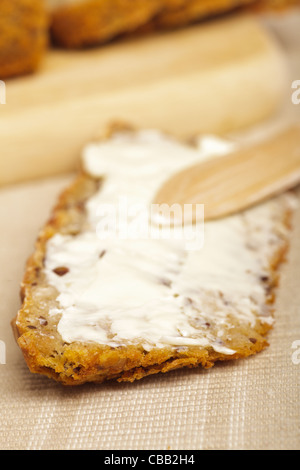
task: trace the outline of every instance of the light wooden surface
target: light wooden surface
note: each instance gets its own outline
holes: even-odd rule
[[[175,174],[163,184],[153,201],[156,204],[179,204],[183,206],[187,204],[205,204],[205,221],[227,216],[248,208],[267,199],[293,188],[300,184],[300,126],[296,125],[284,130],[267,140],[231,153],[216,160],[209,160],[187,168]],[[195,214],[192,210],[184,222],[194,221]]]
[[[136,125],[146,127],[157,127],[181,137],[186,137],[204,132],[225,133],[249,126],[267,118],[278,109],[283,98],[287,76],[285,61],[277,41],[266,32],[257,19],[247,16],[235,16],[213,21],[179,31],[130,40],[83,52],[72,52],[52,51],[48,55],[41,70],[33,76],[20,78],[7,82],[6,104],[0,106],[0,185],[51,175],[73,170],[77,163],[82,146],[94,136],[101,127],[114,120],[124,120]]]

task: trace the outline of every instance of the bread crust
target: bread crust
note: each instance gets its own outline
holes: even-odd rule
[[[230,356],[217,352],[210,347],[159,348],[145,351],[142,345],[113,348],[94,343],[75,342],[68,344],[64,342],[57,330],[60,315],[49,317],[49,309],[56,306],[57,293],[54,288],[48,285],[43,273],[47,241],[57,233],[77,235],[85,222],[85,201],[99,189],[101,181],[90,177],[81,170],[74,183],[61,194],[49,220],[39,235],[33,255],[28,260],[21,288],[22,306],[12,324],[16,339],[31,372],[45,375],[65,385],[78,385],[88,382],[101,382],[112,379],[131,382],[149,375],[184,367],[195,367],[200,365],[205,368],[210,368],[218,361],[232,360],[249,356],[257,353],[268,346],[267,334],[271,326],[258,320],[254,327],[236,324],[231,332],[226,346],[233,349],[237,352]],[[285,258],[289,245],[288,236],[283,234],[269,264],[269,275],[267,279],[262,279],[266,293],[266,308],[272,312],[279,277],[278,268]],[[284,225],[290,230],[292,210],[286,209],[282,215]],[[121,129],[118,125],[111,128],[104,138],[108,137],[117,129]]]
[[[233,9],[239,6],[252,3],[256,0],[138,0],[134,2],[130,0],[86,0],[60,6],[52,10],[51,32],[55,43],[66,48],[77,48],[102,44],[116,37],[135,31],[139,32],[181,26],[203,18],[206,18],[217,13],[222,13]]]
[[[47,47],[48,41],[48,18],[44,4],[42,0],[0,0],[0,7],[0,79],[10,78],[19,75],[30,73],[36,70],[39,65]]]
[[[250,8],[250,11],[266,11],[282,9],[297,4],[300,0],[161,0],[138,0],[134,2],[130,0],[77,0],[52,8],[51,19],[51,32],[53,40],[56,44],[65,48],[79,48],[103,44],[117,37],[133,33],[137,35],[154,31],[171,29],[181,27],[205,19],[239,9]]]
[[[165,2],[167,3],[166,8],[162,10],[162,12],[153,19],[152,25],[148,24],[148,30],[151,26],[152,29],[161,30],[179,27],[190,24],[196,21],[205,19],[228,12],[233,11],[237,9],[254,3],[255,0],[189,0],[171,1],[173,0]]]
[[[299,4],[299,0],[264,0],[259,2],[255,0],[138,0],[134,2],[130,0],[78,0],[73,4],[69,2],[55,7],[51,8],[51,0],[47,0],[51,10],[46,10],[44,0],[0,0],[0,80],[26,74],[36,71],[47,49],[50,34],[54,42],[58,45],[65,48],[81,48],[103,44],[115,38],[133,33],[140,34],[151,31],[168,29],[183,26],[205,18],[241,7],[250,5],[259,10],[280,9]]]
[[[55,43],[66,48],[79,48],[101,44],[106,42],[122,34],[128,33],[135,30],[148,22],[151,18],[157,14],[161,7],[161,0],[138,0],[134,2],[131,0],[88,0],[60,6],[52,11],[51,22],[51,35],[54,42]]]

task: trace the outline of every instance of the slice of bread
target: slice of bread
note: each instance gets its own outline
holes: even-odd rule
[[[0,79],[4,79],[33,72],[37,69],[44,55],[48,42],[48,17],[43,0],[1,0],[0,5]]]
[[[180,27],[218,15],[254,6],[254,11],[263,9],[267,11],[299,4],[299,0],[137,0],[133,2],[129,0],[46,0],[50,13],[52,38],[57,45],[67,48],[79,48],[103,44],[113,39],[133,32],[138,35],[147,32]]]
[[[193,21],[208,17],[214,14],[226,12],[245,4],[252,3],[256,0],[138,0],[134,1],[130,0],[64,0],[60,1],[54,0],[47,0],[52,19],[51,31],[54,42],[59,45],[68,48],[77,48],[105,43],[114,38],[138,30],[140,31],[172,27],[187,24]]]
[[[104,43],[122,34],[133,31],[149,21],[152,17],[156,15],[161,8],[161,0],[137,0],[133,2],[132,0],[63,0],[58,2],[55,0],[47,0],[48,8],[51,19],[51,35],[55,44],[68,48],[78,48],[97,45]]]
[[[255,3],[255,0],[185,0],[177,1],[171,0],[166,2],[166,6],[153,20],[152,25],[152,29],[167,29],[187,25],[196,21],[210,18],[211,17],[233,11],[245,6],[251,5]],[[148,25],[148,30],[150,26]]]
[[[149,203],[155,190],[169,174],[204,157],[197,147],[178,141],[156,130],[137,130],[115,125],[105,137],[87,146],[84,151],[81,170],[75,182],[61,195],[50,219],[39,235],[35,250],[28,262],[22,286],[22,306],[13,322],[16,338],[31,372],[43,374],[66,385],[75,385],[112,379],[120,381],[133,381],[148,375],[183,367],[201,366],[208,368],[220,361],[243,358],[261,351],[268,345],[267,334],[273,324],[274,299],[279,276],[279,267],[289,246],[290,224],[294,208],[292,195],[285,194],[245,212],[225,219],[205,223],[204,245],[198,249],[187,250],[184,238],[180,239],[120,236],[111,225],[105,234],[102,208],[116,207],[122,197],[134,204]],[[137,213],[129,217],[132,222],[137,220]]]
[[[264,11],[268,12],[273,11],[280,10],[299,4],[299,0],[212,0],[183,0],[175,2],[171,0],[169,9],[168,7],[159,14],[153,21],[153,29],[159,29],[172,28],[189,24],[190,23],[217,15],[236,10],[250,11],[251,12]]]

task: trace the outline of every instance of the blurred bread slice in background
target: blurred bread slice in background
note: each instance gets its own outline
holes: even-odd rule
[[[101,44],[126,33],[138,30],[139,32],[185,25],[199,19],[208,17],[214,14],[226,12],[242,5],[254,4],[255,0],[134,0],[46,0],[51,18],[51,30],[53,41],[58,45],[69,48],[75,48]]]
[[[235,10],[239,10],[245,6],[254,5],[257,0],[165,0],[165,6],[157,16],[153,18],[152,25],[148,24],[147,28],[160,29],[167,29],[184,26],[193,23],[197,21],[206,19]]]
[[[55,44],[67,48],[77,48],[102,44],[122,35],[132,32],[138,33],[177,28],[218,15],[248,7],[255,11],[266,11],[281,9],[292,5],[299,4],[299,0],[134,0],[46,0],[51,20],[51,35]]]
[[[47,5],[51,20],[51,33],[54,43],[67,48],[76,48],[86,46],[91,46],[101,44],[123,33],[132,32],[146,23],[160,11],[165,0],[59,0],[46,0]]]
[[[77,51],[53,50],[48,53],[41,71],[29,79],[19,79],[7,84],[8,105],[1,107],[0,120],[0,139],[3,149],[0,156],[0,185],[68,172],[75,169],[82,146],[111,121],[125,121],[139,127],[159,128],[180,138],[187,139],[200,134],[211,133],[221,135],[242,130],[266,120],[278,113],[286,97],[286,92],[290,87],[287,61],[283,49],[275,37],[271,34],[251,15],[230,15],[220,19],[163,34],[149,34],[139,40],[118,41],[108,46]]]
[[[50,41],[57,46],[68,49],[76,49],[102,45],[114,39],[133,33],[139,35],[143,33],[177,28],[229,12],[246,8],[256,11],[275,10],[294,5],[300,5],[300,0],[124,0],[0,0],[0,80],[29,73],[36,71],[44,56],[45,52]]]
[[[48,42],[48,16],[45,9],[44,0],[0,0],[0,79],[19,75],[35,71],[43,58]]]
[[[280,111],[290,91],[290,71],[281,42],[254,14],[244,14],[244,10],[262,3],[249,0],[190,0],[4,0],[0,0],[0,80],[5,80],[7,104],[1,107],[0,120],[0,139],[2,146],[0,158],[0,186],[32,179],[51,176],[74,170],[78,162],[78,155],[83,145],[108,123],[117,120],[129,122],[136,126],[160,128],[184,139],[204,133],[224,134],[238,131],[265,121]],[[78,23],[72,34],[66,34],[67,29],[75,25],[66,16],[61,28],[67,38],[75,38],[77,44],[69,42],[67,47],[53,47],[50,43],[46,54],[49,27],[53,31],[55,19],[64,12],[80,11],[93,3],[95,13],[86,24],[84,14],[77,16]],[[174,27],[158,29],[158,23],[177,12],[183,24],[198,22],[200,11],[203,18],[214,18],[185,28],[173,22]],[[118,40],[104,47],[99,46],[123,34],[128,40]],[[6,79],[35,71],[33,76],[10,80]],[[44,9],[47,1],[53,13],[53,20]],[[138,34],[154,27],[154,34]],[[89,41],[93,27],[97,34]],[[263,0],[269,4],[276,5],[270,0]],[[218,11],[231,13],[217,15]]]

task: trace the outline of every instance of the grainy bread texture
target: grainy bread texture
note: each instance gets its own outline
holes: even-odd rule
[[[208,18],[231,11],[252,4],[256,1],[254,0],[179,0],[175,1],[171,0],[166,2],[165,6],[157,17],[153,18],[152,24],[147,25],[148,28],[162,30],[187,25],[196,21]]]
[[[69,0],[0,0],[0,79],[22,75],[36,71],[46,51],[50,36],[56,45],[66,48],[81,48],[95,46],[105,43],[113,39],[131,34],[140,35],[154,31],[180,27],[201,20],[241,8],[253,8],[252,11],[271,10],[276,10],[295,5],[299,5],[299,0],[134,0]]]
[[[0,0],[0,79],[29,73],[36,70],[45,52],[48,42],[48,18],[43,0]]]
[[[249,8],[272,10],[293,5],[299,4],[299,0],[138,0],[133,2],[129,0],[47,0],[51,18],[51,29],[54,42],[59,45],[66,48],[78,48],[102,44],[114,38],[134,32],[138,34],[159,30],[181,27],[197,21],[202,20],[239,9]]]
[[[46,275],[47,251],[54,238],[59,234],[76,242],[87,228],[87,204],[96,194],[100,194],[105,181],[82,171],[72,185],[61,195],[49,221],[39,235],[34,252],[28,262],[21,290],[22,306],[12,323],[16,339],[31,372],[45,375],[66,385],[78,385],[87,382],[102,382],[106,380],[131,381],[160,372],[166,372],[177,368],[201,366],[208,368],[220,361],[242,358],[258,353],[268,345],[267,334],[272,327],[273,307],[279,276],[279,267],[288,249],[292,209],[289,197],[282,196],[261,207],[252,209],[231,219],[238,227],[231,232],[231,236],[239,235],[242,242],[241,263],[242,271],[247,273],[249,266],[243,264],[242,258],[257,261],[257,272],[248,274],[253,281],[254,291],[249,285],[241,298],[232,296],[225,286],[223,290],[203,287],[200,281],[194,298],[184,298],[184,304],[190,311],[188,327],[193,329],[195,341],[200,338],[204,343],[185,345],[187,332],[181,330],[178,345],[166,344],[159,347],[145,347],[140,337],[111,345],[97,341],[69,340],[60,336],[59,327],[62,315],[58,299],[59,293],[56,287],[50,283]],[[215,269],[217,276],[218,260],[213,256],[208,258],[207,275],[213,286]],[[69,269],[62,258],[54,270],[57,279],[67,279]],[[130,139],[135,139],[135,130],[113,128],[105,138],[108,142],[119,133],[130,133]],[[74,265],[80,276],[85,276],[84,262],[74,259]],[[155,327],[155,320],[150,311],[146,312],[150,328]],[[252,307],[251,322],[243,313],[248,304]],[[228,253],[224,253],[230,261],[230,253],[234,248],[234,241],[228,240]],[[108,337],[113,338],[110,326],[102,321]],[[164,262],[159,259],[153,262],[163,272]],[[257,289],[263,292],[260,302],[255,299]],[[233,269],[225,269],[225,277],[231,278]],[[225,220],[221,222],[226,231],[231,223]],[[127,321],[127,314],[124,308],[123,321]],[[206,280],[206,272],[202,270],[203,279]],[[113,279],[110,286],[113,293],[114,283]],[[170,286],[164,281],[166,291]],[[236,281],[236,292],[240,282]],[[102,259],[104,252],[97,256]],[[243,235],[236,234],[241,229]],[[116,277],[119,270],[117,262]]]
[[[133,2],[130,0],[107,0],[67,1],[61,2],[59,6],[51,7],[53,0],[49,0],[49,4],[51,13],[51,31],[54,42],[64,47],[71,48],[91,46],[106,42],[115,37],[135,30],[147,22],[157,14],[161,7],[161,0],[138,0]]]

